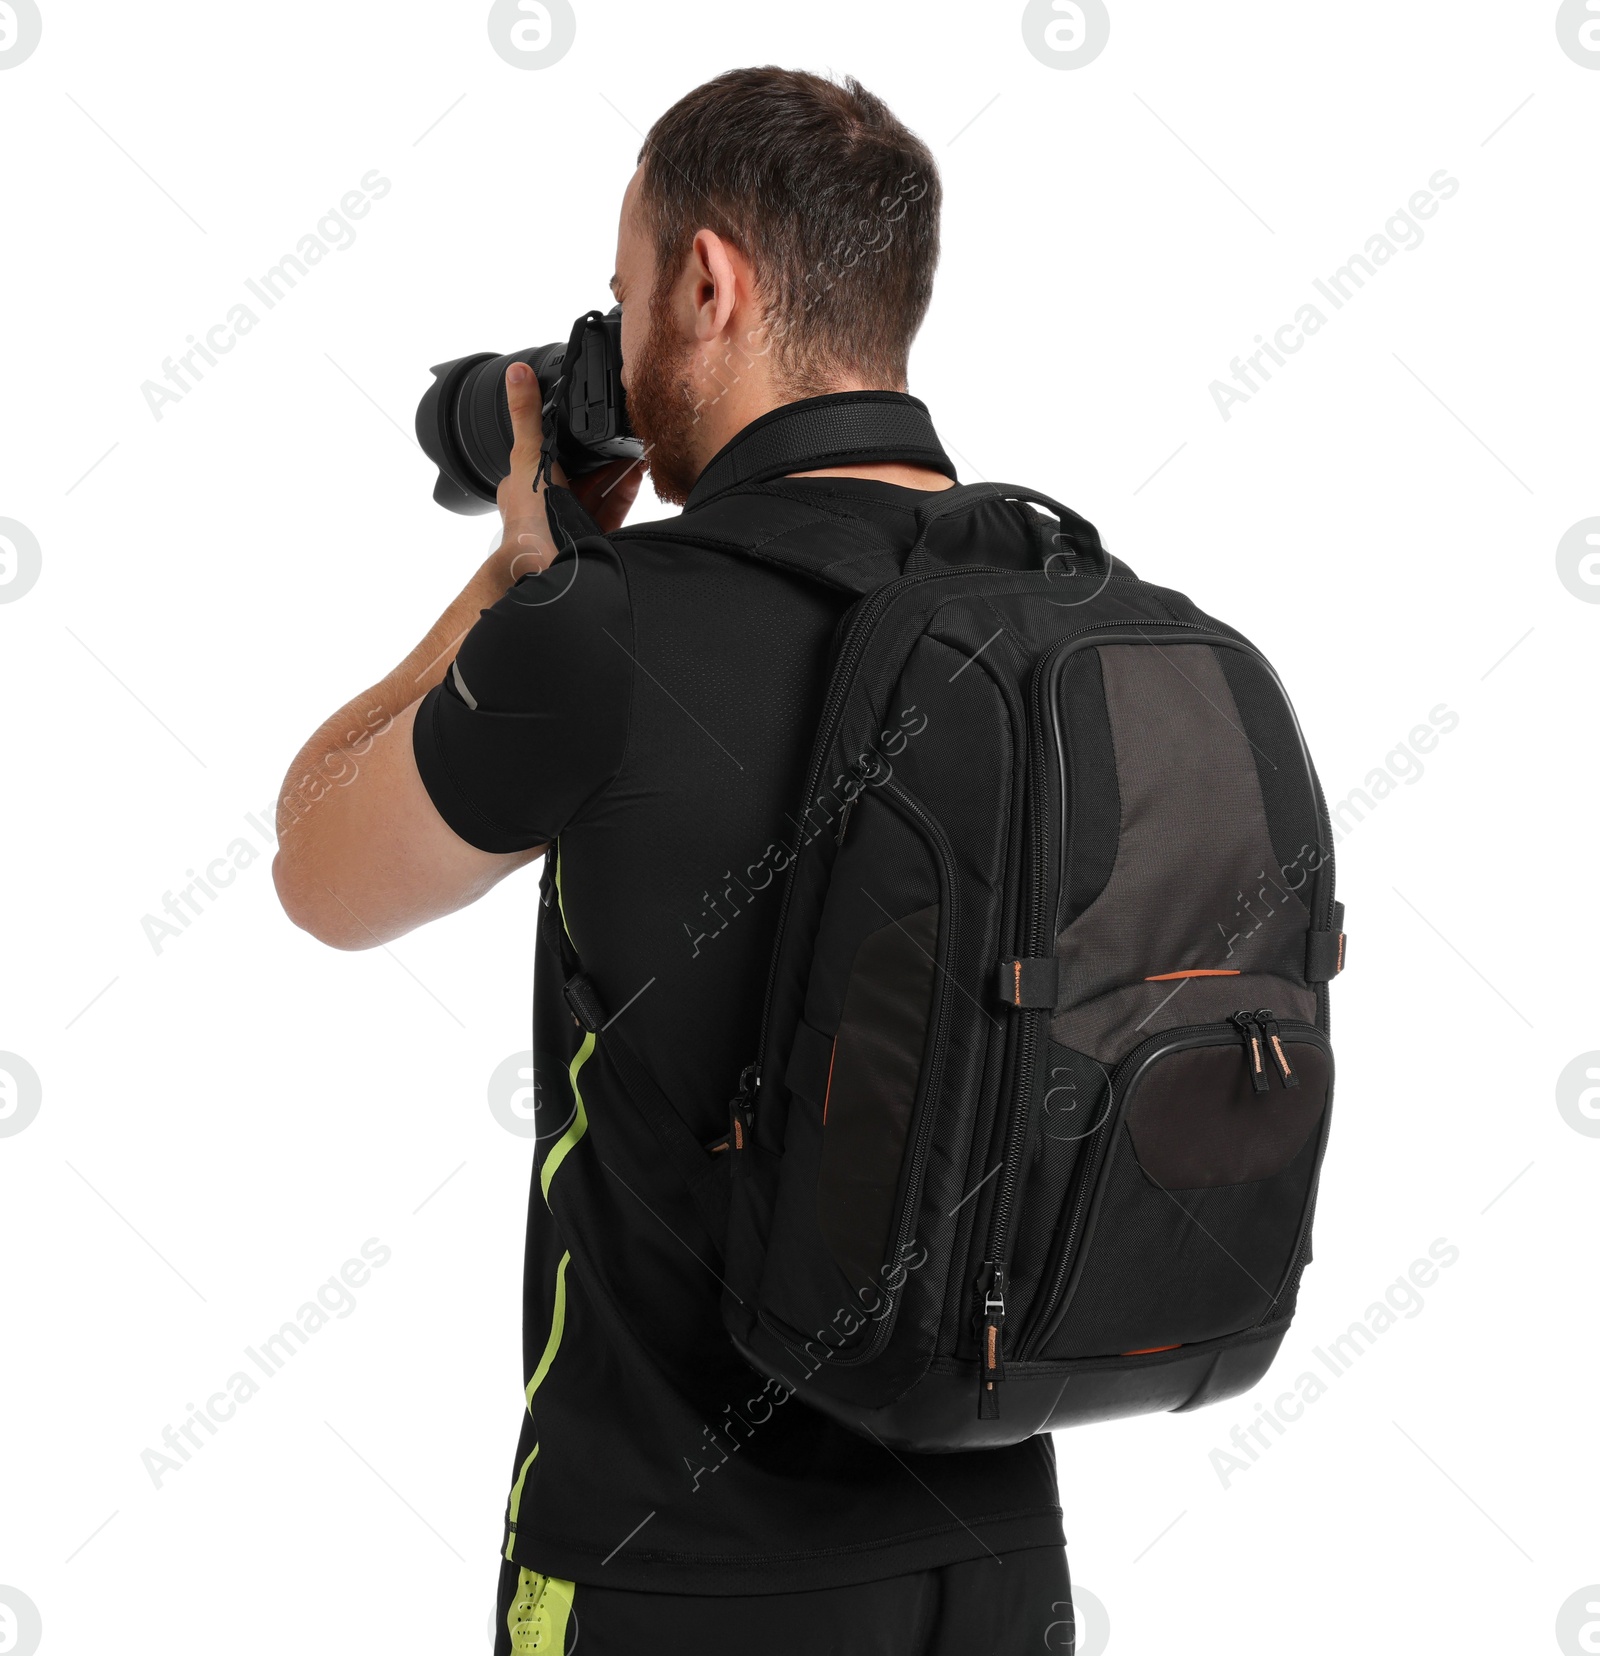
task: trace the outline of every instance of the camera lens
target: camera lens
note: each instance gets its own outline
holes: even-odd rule
[[[519,361],[532,366],[544,398],[543,432],[568,480],[579,478],[615,460],[643,458],[643,445],[629,425],[622,379],[620,304],[607,313],[592,311],[577,319],[567,341],[500,356],[485,352],[438,365],[416,412],[416,436],[423,451],[440,470],[433,494],[436,503],[460,513],[488,512],[495,504],[498,486],[509,473],[513,434],[504,381],[508,366]]]
[[[521,361],[532,367],[545,397],[551,395],[560,377],[566,346],[554,343],[500,356],[482,352],[433,367],[434,382],[422,396],[416,415],[416,440],[439,471],[433,497],[437,503],[459,513],[483,513],[495,507],[497,486],[509,473],[513,434],[504,378],[511,363]]]

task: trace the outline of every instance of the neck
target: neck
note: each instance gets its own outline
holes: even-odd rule
[[[897,463],[833,467],[787,474],[796,477],[839,477],[875,480],[903,487],[928,491],[938,491],[954,487],[954,482],[943,474],[928,468]]]

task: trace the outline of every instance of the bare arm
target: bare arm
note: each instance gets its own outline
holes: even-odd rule
[[[272,868],[279,897],[290,920],[324,942],[341,949],[370,948],[475,901],[511,872],[543,854],[544,846],[507,854],[483,852],[457,836],[434,808],[418,773],[412,749],[412,729],[420,699],[442,680],[465,633],[523,574],[542,569],[555,556],[542,493],[531,487],[540,445],[540,392],[535,379],[513,380],[516,364],[506,380],[516,438],[510,475],[500,487],[499,502],[505,527],[501,545],[396,669],[327,719],[303,746],[284,779],[278,810],[279,849]],[[583,495],[605,503],[596,516],[605,529],[620,523],[638,487],[639,472],[619,481],[617,467],[584,480]]]
[[[406,659],[387,677],[349,702],[320,727],[297,755],[284,781],[278,808],[279,849],[273,867],[276,888],[289,919],[324,942],[344,950],[373,947],[477,899],[515,869],[538,856],[543,848],[502,856],[481,851],[459,838],[439,816],[424,788],[413,757],[411,732],[421,697],[441,680],[465,631],[512,585],[502,550],[494,553]]]

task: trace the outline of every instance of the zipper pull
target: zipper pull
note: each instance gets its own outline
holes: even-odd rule
[[[842,847],[850,818],[860,794],[876,776],[880,768],[880,762],[875,754],[866,754],[861,757],[853,768],[856,785],[848,794],[841,811],[835,838],[836,847]]]
[[[754,1098],[758,1078],[755,1064],[750,1064],[741,1072],[736,1095],[730,1102],[730,1129],[728,1142],[736,1152],[746,1148],[753,1128]]]
[[[848,824],[860,791],[849,795],[842,808],[839,819],[835,837],[836,848],[843,846]]]
[[[1287,1090],[1296,1088],[1300,1085],[1299,1078],[1292,1066],[1280,1037],[1279,1025],[1270,1009],[1263,1009],[1256,1014],[1257,1021],[1261,1028],[1278,1069],[1283,1087]]]
[[[1003,1265],[985,1261],[985,1274],[980,1280],[980,1339],[981,1345],[980,1372],[979,1419],[996,1419],[1000,1414],[998,1385],[1004,1381],[1003,1350],[1003,1329],[1005,1314],[1004,1290],[1005,1284]]]
[[[1244,1043],[1247,1067],[1253,1092],[1260,1094],[1268,1090],[1269,1084],[1265,1064],[1262,1035],[1257,1026],[1257,1015],[1246,1011],[1237,1011],[1231,1020],[1240,1031]]]

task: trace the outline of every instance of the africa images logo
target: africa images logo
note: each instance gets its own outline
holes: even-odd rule
[[[31,56],[39,44],[42,34],[42,19],[34,0],[0,0],[0,71],[17,67]],[[0,1653],[10,1648],[0,1644]]]
[[[18,1588],[0,1584],[0,1656],[31,1656],[39,1649],[42,1633],[42,1619],[37,1607],[30,1598]],[[8,8],[0,3],[0,15]]]
[[[1035,59],[1053,69],[1078,69],[1086,66],[1100,56],[1109,41],[1110,17],[1104,0],[1030,0],[1024,9],[1021,24],[1024,41]]]
[[[1587,603],[1600,603],[1600,517],[1590,517],[1577,523],[1565,533],[1558,544],[1556,556],[1557,571],[1562,584],[1574,596]],[[5,525],[0,522],[0,533]]]
[[[24,1130],[37,1116],[42,1098],[42,1086],[38,1073],[28,1061],[16,1053],[0,1051],[0,1138],[16,1135]],[[7,1648],[0,1643],[0,1656]]]
[[[1574,62],[1585,69],[1600,69],[1600,0],[1562,0],[1555,21],[1557,38],[1563,52]]]
[[[42,569],[42,554],[38,540],[25,525],[13,519],[0,517],[0,604],[13,602],[24,596],[36,582]],[[0,0],[0,11],[3,11],[4,0]]]
[[[1565,1066],[1556,1084],[1556,1099],[1560,1115],[1574,1131],[1589,1137],[1600,1137],[1600,1050],[1579,1054]]]
[[[576,19],[569,0],[495,0],[488,15],[488,36],[493,49],[507,63],[518,69],[535,70],[549,67],[560,61],[570,49],[576,37]]]

